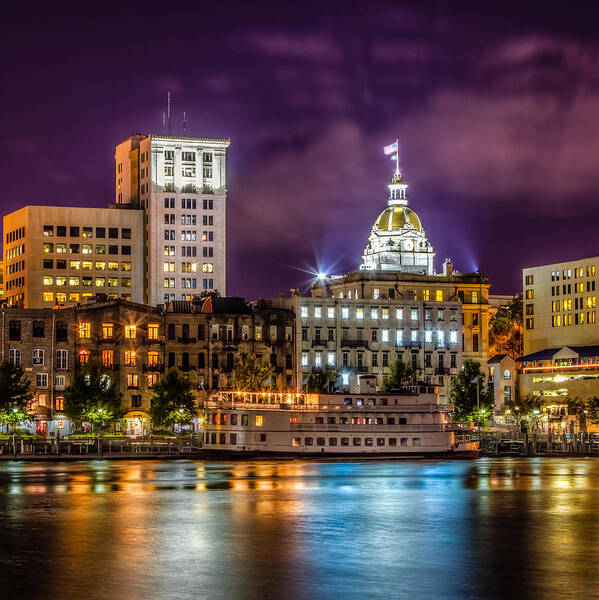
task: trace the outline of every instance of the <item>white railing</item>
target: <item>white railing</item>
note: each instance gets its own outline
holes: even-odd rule
[[[207,409],[245,410],[264,411],[279,411],[283,410],[293,412],[347,412],[396,414],[406,412],[437,413],[450,413],[454,406],[446,404],[436,404],[432,403],[407,405],[364,405],[360,406],[339,404],[307,404],[265,403],[237,401],[229,401],[208,399],[205,404]]]

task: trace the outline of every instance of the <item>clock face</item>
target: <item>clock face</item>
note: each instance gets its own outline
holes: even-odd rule
[[[412,251],[414,248],[414,242],[411,240],[407,240],[404,242],[404,246],[405,250],[410,251]]]

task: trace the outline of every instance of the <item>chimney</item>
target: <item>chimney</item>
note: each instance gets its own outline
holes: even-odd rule
[[[452,262],[450,258],[446,258],[443,264],[443,275],[447,277],[451,277],[453,272],[453,266]]]

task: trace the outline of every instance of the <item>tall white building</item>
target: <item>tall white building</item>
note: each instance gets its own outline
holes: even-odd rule
[[[133,205],[144,211],[144,302],[154,305],[174,300],[188,300],[204,291],[218,290],[222,295],[226,295],[226,152],[231,140],[227,138],[198,138],[135,134],[116,146],[115,160],[116,164],[116,205]]]

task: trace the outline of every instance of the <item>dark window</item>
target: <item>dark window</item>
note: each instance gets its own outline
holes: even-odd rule
[[[121,238],[124,239],[131,239],[131,229],[129,228],[122,228],[121,231]]]
[[[218,369],[218,355],[217,353],[213,353],[212,356],[212,368],[214,369]]]
[[[287,354],[285,358],[285,368],[288,369],[292,369],[292,355],[288,354]]]
[[[68,326],[66,322],[60,321],[56,323],[56,342],[64,342],[68,341]]]
[[[186,323],[182,325],[182,339],[185,341],[189,340],[189,325],[190,324]]]
[[[353,438],[353,445],[356,446],[361,446],[361,438]]]
[[[131,246],[127,245],[123,245],[122,247],[121,245],[121,254],[124,255],[131,255]]]
[[[198,340],[205,340],[205,324],[198,324],[197,330],[197,334]]]
[[[77,226],[71,226],[70,229],[69,233],[70,237],[79,237],[80,233],[79,232],[79,227]]]
[[[53,269],[54,262],[53,259],[44,259],[43,262],[43,268],[46,269]]]
[[[168,367],[174,367],[175,365],[175,353],[173,352],[169,352],[168,355]]]
[[[325,438],[323,437],[317,437],[316,442],[318,446],[324,446],[326,442]]]
[[[306,446],[312,446],[313,444],[313,438],[311,437],[306,437],[304,442]]]
[[[365,445],[368,446],[372,446],[374,445],[374,441],[373,438],[367,438],[369,437],[365,438]]]
[[[380,437],[378,438],[377,439],[377,446],[384,446],[385,444],[385,438]]]
[[[242,414],[241,417],[241,425],[244,426],[248,426],[248,414]]]
[[[338,442],[337,438],[329,438],[329,446],[337,446],[337,442]]]
[[[118,254],[118,245],[109,245],[108,248],[108,252],[110,255],[114,255]]]
[[[407,418],[403,417],[400,417],[399,419],[399,423],[400,425],[404,425],[407,424]]]
[[[57,226],[56,229],[56,235],[59,237],[66,237],[66,226]]]
[[[66,269],[66,260],[57,260],[56,263],[56,268],[59,269]]]
[[[450,367],[452,368],[456,368],[456,363],[457,355],[455,354],[450,354]]]
[[[228,369],[229,371],[233,369],[234,360],[234,356],[233,353],[227,353],[226,358],[227,371]]]
[[[105,238],[106,236],[106,234],[105,227],[96,227],[96,238]]]
[[[40,338],[41,336],[41,338],[45,337],[45,325],[44,321],[43,321],[35,320],[37,321],[33,321],[33,326],[32,331],[33,337]]]
[[[277,357],[275,353],[271,353],[270,356],[270,363],[275,369],[277,366]]]
[[[396,446],[397,444],[397,438],[389,438],[388,443],[389,446]]]
[[[189,353],[187,352],[183,352],[182,355],[182,369],[185,370],[189,370]]]
[[[118,228],[109,228],[109,238],[114,239],[118,239]]]
[[[344,405],[352,405],[352,398],[345,398],[344,401]]]
[[[230,444],[232,445],[236,445],[237,443],[237,434],[235,433],[231,433],[230,436]],[[195,200],[194,201],[195,203]]]
[[[132,395],[131,400],[131,406],[134,407],[141,407],[142,404],[141,399],[141,395]]]
[[[175,324],[171,323],[169,324],[168,325],[167,331],[168,339],[170,340],[174,340],[175,338]]]
[[[9,321],[9,341],[21,341],[21,321]]]
[[[349,438],[342,437],[341,440],[341,446],[349,446],[350,444]]]
[[[202,351],[201,353],[198,353],[198,368],[201,369],[205,368],[205,355]]]
[[[479,335],[477,334],[473,334],[473,352],[478,352],[479,350]]]
[[[387,424],[394,425],[395,423],[395,418],[393,417],[389,417],[387,420]]]

